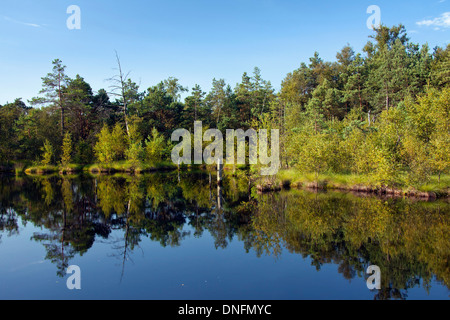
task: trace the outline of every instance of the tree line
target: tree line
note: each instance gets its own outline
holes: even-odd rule
[[[431,49],[427,44],[421,45],[411,42],[403,25],[390,27],[380,26],[369,39],[361,53],[356,53],[349,44],[337,53],[335,62],[324,61],[317,52],[297,69],[286,75],[278,92],[272,86],[271,82],[263,79],[259,68],[255,68],[251,74],[244,73],[241,82],[232,87],[223,79],[213,79],[210,91],[205,93],[199,84],[190,89],[180,84],[177,78],[171,77],[143,91],[123,70],[117,54],[118,73],[110,80],[111,87],[94,92],[90,85],[79,74],[74,78],[67,77],[65,65],[58,59],[54,60],[52,72],[42,78],[42,89],[37,97],[29,101],[30,107],[20,99],[0,107],[0,162],[4,163],[20,160],[28,160],[44,164],[76,163],[80,164],[103,163],[124,160],[134,163],[143,162],[154,163],[170,159],[170,134],[178,128],[193,129],[194,121],[202,121],[204,126],[221,130],[229,128],[280,129],[280,145],[282,167],[295,167],[302,171],[318,174],[329,171],[333,172],[370,175],[377,183],[388,185],[402,179],[409,184],[421,183],[434,174],[441,175],[448,172],[450,160],[449,102],[450,96],[450,46]]]

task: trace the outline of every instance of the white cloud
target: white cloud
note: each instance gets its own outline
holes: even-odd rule
[[[446,28],[450,28],[450,12],[445,12],[438,17],[428,20],[423,20],[415,23],[418,25],[421,26],[432,26],[436,28],[441,27]]]
[[[24,22],[16,20],[6,16],[4,16],[4,19],[11,22],[27,26],[35,27],[36,28],[40,28],[41,26],[42,25],[32,23]]]

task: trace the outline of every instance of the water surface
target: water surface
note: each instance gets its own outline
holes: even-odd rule
[[[271,194],[258,194],[249,184],[245,176],[237,178],[227,177],[222,187],[218,187],[207,172],[177,174],[173,173],[132,176],[16,177],[2,176],[0,180],[0,299],[238,299],[448,299],[450,280],[449,258],[450,254],[450,204],[444,201],[422,202],[409,199],[385,199],[333,192],[322,193],[294,190]],[[379,265],[382,275],[382,289],[372,291],[367,288],[365,272],[370,265]],[[68,290],[66,268],[75,264],[81,268],[81,290]]]

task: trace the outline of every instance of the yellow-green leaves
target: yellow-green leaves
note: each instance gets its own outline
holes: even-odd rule
[[[42,162],[41,160],[42,165],[46,166],[51,164],[53,155],[53,148],[49,141],[47,140],[46,140],[43,147],[42,146],[41,151],[43,152],[43,156]]]
[[[70,162],[71,161],[72,147],[72,140],[70,132],[66,132],[64,136],[62,150],[61,163],[63,166],[67,166]]]

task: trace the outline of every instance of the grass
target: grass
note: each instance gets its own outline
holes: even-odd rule
[[[58,166],[48,165],[36,165],[38,166],[33,166],[25,169],[25,173],[28,174],[49,174],[57,172],[59,172],[59,168]]]
[[[336,174],[332,173],[326,174],[320,174],[317,176],[313,173],[302,173],[295,169],[287,169],[285,170],[280,170],[276,177],[282,181],[290,181],[295,184],[302,184],[316,182],[327,182],[327,186],[331,184],[337,187],[343,186],[365,184],[371,185],[375,185],[375,182],[371,180],[368,176],[357,175],[353,174]]]
[[[23,172],[28,175],[40,175],[56,173],[64,174],[64,175],[82,172],[99,173],[139,173],[156,171],[171,170],[177,169],[175,165],[171,162],[161,162],[154,164],[141,162],[135,163],[128,161],[119,161],[106,164],[102,164],[98,163],[86,165],[76,164],[69,164],[64,166],[60,165],[57,166],[53,165],[34,165],[27,167],[24,165],[17,168],[15,172]]]
[[[440,182],[438,176],[434,176],[430,177],[430,181],[421,185],[416,188],[420,191],[427,192],[437,192],[444,191],[450,188],[450,175],[441,175]]]
[[[360,191],[372,191],[382,189],[378,187],[378,183],[372,177],[367,175],[345,174],[341,174],[329,173],[316,175],[312,173],[303,173],[295,169],[288,169],[279,171],[276,177],[276,183],[284,186],[288,185],[292,187],[303,187],[301,186],[329,189],[338,189]],[[438,176],[430,176],[429,181],[417,186],[410,186],[399,180],[396,187],[388,190],[398,194],[410,194],[433,193],[437,196],[448,196],[450,191],[450,175],[442,175],[439,183]]]
[[[56,173],[67,174],[81,172],[84,166],[77,164],[69,164],[64,166],[60,165],[56,166],[57,165],[33,165],[29,167],[23,166],[16,167],[16,174],[23,172],[28,175],[40,175]]]
[[[166,170],[172,170],[177,168],[172,162],[160,162],[155,164],[145,163],[141,162],[135,163],[128,161],[118,161],[107,164],[93,164],[85,167],[83,171],[87,171],[91,173],[113,173],[118,172],[135,173],[139,173],[155,171]]]

